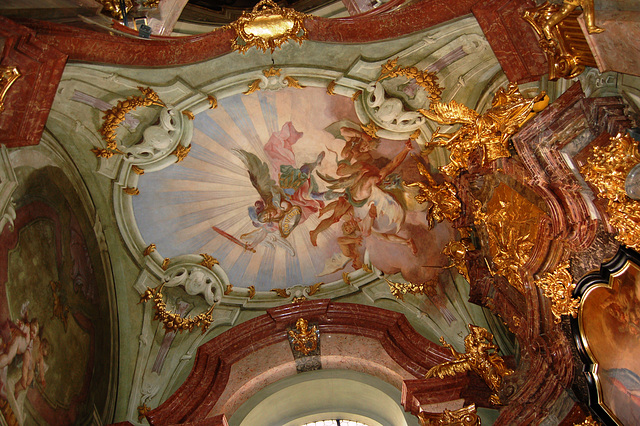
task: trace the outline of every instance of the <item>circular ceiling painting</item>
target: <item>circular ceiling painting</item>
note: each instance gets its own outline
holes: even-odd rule
[[[441,266],[447,263],[440,254],[437,241],[447,242],[450,237],[448,229],[427,230],[424,212],[427,206],[416,203],[412,189],[405,184],[420,179],[414,161],[409,156],[410,151],[418,152],[417,145],[408,140],[380,140],[359,121],[351,97],[330,96],[321,88],[289,89],[274,92],[262,91],[249,95],[235,95],[220,100],[217,108],[196,114],[190,152],[184,161],[140,179],[138,186],[141,194],[132,200],[136,222],[145,241],[154,243],[163,256],[172,257],[188,253],[207,253],[218,259],[233,285],[246,286],[253,285],[259,290],[334,281],[341,278],[343,272],[361,268],[366,260],[386,272],[402,271],[406,278],[424,279],[429,266]]]

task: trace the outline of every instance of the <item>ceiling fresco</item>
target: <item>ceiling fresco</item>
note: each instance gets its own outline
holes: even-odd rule
[[[183,253],[209,253],[219,261],[232,284],[243,286],[255,285],[257,290],[267,291],[274,287],[309,286],[321,281],[337,281],[346,272],[361,268],[365,258],[380,270],[390,274],[400,271],[410,280],[424,281],[434,276],[433,268],[448,264],[440,252],[452,234],[444,224],[429,232],[426,217],[427,204],[415,202],[416,189],[406,185],[419,178],[414,160],[407,154],[418,151],[416,142],[373,138],[364,132],[350,97],[328,95],[323,88],[287,89],[276,92],[260,92],[249,95],[236,95],[218,100],[218,108],[196,114],[190,154],[182,162],[138,180],[139,195],[134,198],[133,207],[144,241],[154,242],[163,256],[174,257]]]

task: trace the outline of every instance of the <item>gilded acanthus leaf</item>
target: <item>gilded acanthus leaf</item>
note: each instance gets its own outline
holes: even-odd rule
[[[393,78],[403,76],[410,80],[414,80],[416,84],[425,89],[429,95],[432,102],[440,100],[443,88],[438,85],[438,79],[435,72],[425,71],[420,70],[415,67],[402,67],[398,65],[398,57],[392,60],[389,60],[382,66],[380,75],[377,81],[381,81],[388,78]]]
[[[272,288],[271,291],[276,293],[279,296],[283,298],[289,298],[290,296],[286,289],[278,288]]]
[[[307,87],[300,84],[297,79],[294,78],[289,76],[285,76],[284,79],[288,86],[289,87],[300,89]]]
[[[308,296],[312,296],[313,295],[319,290],[320,286],[324,284],[323,282],[319,282],[317,283],[312,285],[307,288],[308,289],[307,294]]]
[[[334,90],[336,85],[336,81],[334,80],[332,80],[328,85],[326,89],[326,93],[329,95],[335,95]]]
[[[248,95],[253,93],[258,90],[260,90],[260,85],[261,81],[262,80],[258,79],[249,84],[249,88],[247,91],[243,92],[244,95]]]
[[[149,255],[156,250],[156,245],[152,243],[147,246],[143,252],[143,256],[147,256]]]
[[[213,270],[214,265],[219,265],[219,261],[208,254],[204,253],[206,254],[200,254],[200,257],[201,255],[203,259],[199,264],[211,270]]]
[[[249,292],[248,296],[250,300],[251,299],[255,296],[256,292],[255,286],[252,285],[248,287]]]

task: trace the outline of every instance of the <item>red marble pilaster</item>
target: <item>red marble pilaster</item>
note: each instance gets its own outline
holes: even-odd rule
[[[480,0],[472,8],[473,12],[509,81],[522,83],[536,80],[543,75],[548,73],[548,67],[546,58],[531,27],[522,17],[526,9],[535,7],[535,2],[531,0]]]
[[[44,43],[35,36],[35,32],[8,19],[0,16],[0,41],[4,46],[0,66],[16,66],[22,76],[13,83],[6,95],[4,111],[0,113],[0,143],[13,147],[39,144],[40,139],[66,62],[66,55]]]

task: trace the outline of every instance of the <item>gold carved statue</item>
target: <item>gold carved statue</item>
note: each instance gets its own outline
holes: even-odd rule
[[[480,418],[477,414],[475,404],[472,404],[453,411],[446,409],[441,413],[420,412],[418,416],[422,426],[480,426],[481,422]]]
[[[551,29],[571,14],[577,7],[581,7],[583,11],[584,20],[586,24],[588,32],[591,34],[600,33],[605,30],[595,25],[594,0],[564,0],[563,5],[549,17],[544,25],[543,29],[546,36],[551,39],[552,38]]]
[[[556,80],[561,77],[571,79],[583,72],[586,66],[596,67],[596,63],[588,43],[577,20],[579,14],[575,9],[579,6],[583,8],[585,22],[589,33],[596,33],[604,31],[595,25],[593,9],[593,0],[565,0],[562,6],[546,2],[530,10],[525,11],[523,17],[533,28],[538,38],[538,43],[546,55],[549,68],[549,80]]]
[[[195,327],[201,327],[203,335],[213,322],[212,313],[215,305],[213,305],[205,312],[201,313],[194,317],[182,317],[179,313],[175,313],[168,310],[166,304],[163,299],[163,295],[161,292],[164,286],[164,283],[156,288],[152,288],[148,287],[141,297],[139,303],[148,301],[153,299],[154,303],[154,309],[156,312],[153,319],[161,321],[166,332],[184,331],[185,330],[191,332]]]
[[[627,246],[636,250],[640,250],[640,201],[632,200],[627,194],[625,188],[625,182],[632,168],[640,163],[640,156],[637,149],[637,143],[634,139],[627,135],[618,134],[610,139],[610,144],[606,146],[596,147],[592,150],[587,162],[580,170],[586,181],[595,187],[597,196],[607,201],[606,209],[609,216],[609,222],[618,232],[615,238]]]
[[[288,332],[290,340],[293,346],[293,349],[305,355],[307,355],[317,348],[319,337],[319,331],[315,325],[309,329],[308,325],[308,321],[302,318],[299,318],[296,323],[296,330],[289,330]]]
[[[464,338],[465,353],[458,353],[443,337],[439,338],[443,346],[449,348],[453,356],[454,360],[432,367],[426,374],[424,378],[454,376],[468,371],[472,371],[480,376],[494,393],[490,398],[491,402],[496,405],[501,403],[498,394],[502,386],[504,377],[515,372],[508,368],[501,357],[496,353],[499,349],[493,342],[493,335],[485,328],[469,324],[470,333]]]
[[[459,218],[461,213],[461,203],[456,197],[457,192],[454,186],[448,182],[444,182],[440,185],[437,184],[425,166],[418,157],[412,155],[415,161],[420,174],[425,177],[427,182],[417,182],[406,185],[409,187],[418,187],[419,191],[415,198],[418,203],[432,202],[427,212],[427,221],[430,229],[434,227],[435,223],[439,223],[446,219],[451,222]]]
[[[457,175],[459,171],[468,168],[468,159],[471,153],[479,147],[483,149],[483,165],[500,158],[509,157],[508,141],[510,137],[514,135],[524,123],[548,105],[549,99],[544,91],[533,98],[524,98],[515,83],[510,83],[507,88],[500,88],[494,96],[491,108],[482,115],[475,111],[453,100],[448,103],[432,102],[428,110],[418,109],[421,113],[429,119],[445,125],[451,125],[462,124],[461,128],[455,132],[449,133],[440,133],[439,128],[434,132],[430,141],[426,146],[443,146],[451,151],[449,164],[441,168],[442,172],[453,177]]]

